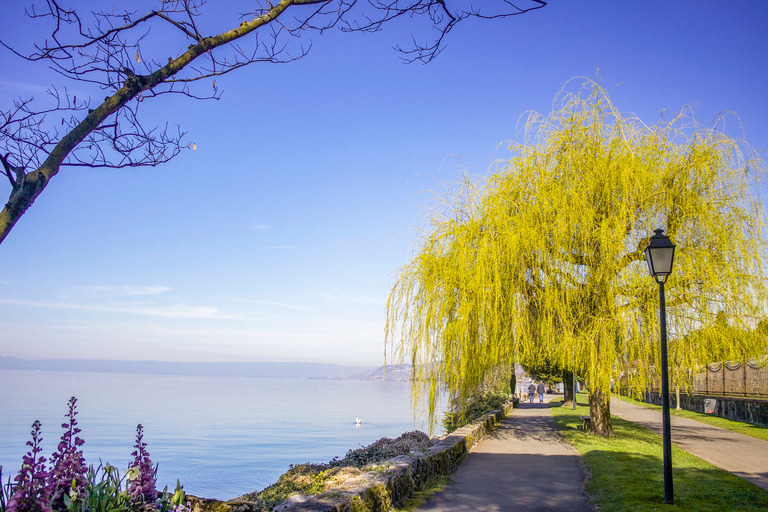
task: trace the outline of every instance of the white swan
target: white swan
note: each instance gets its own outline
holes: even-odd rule
[[[361,425],[361,420],[358,416],[356,419],[356,425],[359,426]]]

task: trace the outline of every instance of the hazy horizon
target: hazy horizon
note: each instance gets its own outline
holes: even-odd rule
[[[4,356],[0,356],[0,370],[45,371],[121,374],[224,376],[283,378],[325,378],[348,377],[373,371],[381,367],[305,362],[265,361],[224,361],[196,362],[145,360],[68,359],[24,359]]]

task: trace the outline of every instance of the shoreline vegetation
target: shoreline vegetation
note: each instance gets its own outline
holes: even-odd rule
[[[458,412],[445,411],[442,424],[445,429],[446,433],[450,433],[474,421],[489,412],[503,407],[503,404],[509,400],[509,394],[498,391],[489,391],[480,395],[469,403],[465,408]]]

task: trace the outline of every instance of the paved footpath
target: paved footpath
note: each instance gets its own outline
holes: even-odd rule
[[[754,483],[764,489],[768,490],[768,442],[696,421],[672,415],[670,419],[671,439],[678,447],[717,466]],[[611,400],[611,414],[646,427],[660,434],[662,433],[662,416],[660,412],[626,402],[614,397]]]
[[[509,417],[502,421],[496,430],[482,439],[471,451],[452,476],[452,482],[417,510],[446,512],[451,511],[502,512],[586,512],[594,510],[583,490],[585,476],[578,453],[571,445],[567,444],[557,431],[547,403],[525,403],[516,408]]]

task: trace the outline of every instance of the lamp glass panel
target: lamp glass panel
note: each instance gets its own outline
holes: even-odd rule
[[[650,248],[646,248],[645,252],[649,273],[652,276],[654,276],[653,263],[651,256],[651,252]]]
[[[663,247],[661,248],[652,248],[647,252],[651,253],[648,257],[652,259],[654,275],[669,275],[672,269],[674,253],[674,247]]]

